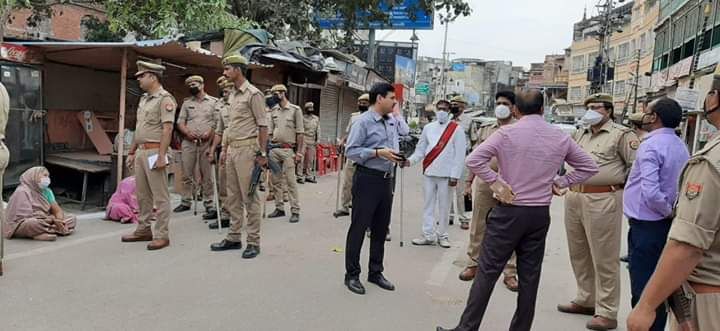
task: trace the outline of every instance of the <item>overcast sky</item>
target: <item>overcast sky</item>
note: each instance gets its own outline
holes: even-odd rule
[[[543,62],[545,54],[562,54],[564,49],[571,45],[573,24],[582,18],[584,8],[587,3],[589,16],[597,12],[594,6],[598,0],[468,0],[474,12],[469,17],[460,17],[449,26],[448,41],[448,52],[454,52],[450,59],[461,57],[494,60],[510,60],[515,65],[520,65],[528,68],[531,62]],[[444,26],[439,23],[436,14],[435,30],[425,30],[417,32],[419,39],[419,55],[442,58],[442,46],[444,35]],[[378,39],[397,41],[409,41],[412,31],[378,31],[376,35]]]

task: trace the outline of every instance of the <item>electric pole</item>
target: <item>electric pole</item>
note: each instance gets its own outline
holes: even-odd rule
[[[614,13],[614,0],[605,0],[604,3],[596,6],[599,10],[599,14],[597,18],[591,19],[591,22],[597,22],[598,30],[596,34],[599,41],[598,54],[592,68],[588,70],[587,80],[591,82],[590,90],[592,94],[602,92],[604,86],[608,80],[614,79],[614,69],[608,61],[608,48],[612,34],[615,30],[622,32],[618,27],[624,23],[624,15],[620,13]],[[622,3],[625,0],[617,0]]]

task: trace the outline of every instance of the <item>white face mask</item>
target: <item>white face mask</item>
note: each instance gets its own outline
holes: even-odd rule
[[[604,116],[598,112],[593,110],[587,110],[583,117],[582,118],[583,123],[587,124],[585,125],[593,126],[598,124],[603,120]]]
[[[41,188],[47,188],[49,187],[51,183],[51,179],[48,177],[43,177],[40,181],[39,185],[40,185]]]
[[[436,114],[437,119],[440,124],[444,124],[448,122],[449,118],[449,113],[445,111],[437,111]]]
[[[497,105],[495,109],[495,118],[503,120],[509,118],[511,115],[511,111],[509,107],[505,105]]]

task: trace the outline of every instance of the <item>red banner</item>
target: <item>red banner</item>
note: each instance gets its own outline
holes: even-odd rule
[[[0,56],[1,58],[9,61],[25,63],[28,57],[29,49],[23,46],[7,43],[2,43],[0,46]]]

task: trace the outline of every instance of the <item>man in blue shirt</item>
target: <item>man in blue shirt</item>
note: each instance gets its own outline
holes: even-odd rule
[[[399,113],[392,113],[396,102],[393,85],[385,83],[377,83],[370,90],[370,108],[360,116],[352,126],[346,147],[346,156],[355,163],[356,169],[353,179],[352,192],[352,208],[351,223],[346,240],[346,265],[345,284],[349,290],[357,294],[365,294],[365,289],[359,279],[361,271],[359,260],[366,229],[370,228],[371,236],[368,281],[386,290],[393,291],[395,286],[382,275],[385,239],[390,221],[393,198],[395,167],[404,161],[404,157],[399,154],[399,135],[407,132],[407,126]]]
[[[686,145],[675,133],[674,129],[680,124],[682,117],[682,109],[676,101],[668,98],[661,98],[651,103],[645,110],[642,120],[642,129],[648,132],[636,153],[636,159],[631,170],[625,189],[623,198],[624,212],[630,223],[628,242],[632,303],[633,308],[637,304],[648,281],[655,269],[667,239],[673,217],[673,209],[678,193],[678,180],[682,170],[689,158],[689,154]],[[657,312],[656,319],[650,331],[660,331],[665,329],[667,314],[663,306]]]

